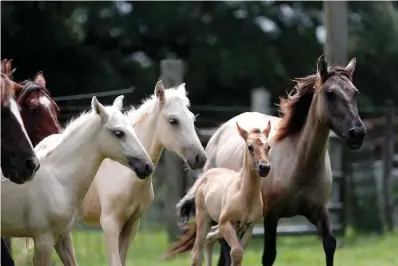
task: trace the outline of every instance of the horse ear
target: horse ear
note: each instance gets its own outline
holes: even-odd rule
[[[45,79],[42,71],[41,71],[37,73],[34,79],[34,82],[41,86],[41,87],[46,88],[46,81]]]
[[[352,76],[355,70],[356,64],[356,57],[352,58],[345,68],[351,75]]]
[[[101,117],[101,120],[105,123],[106,123],[108,119],[108,115],[106,111],[104,106],[97,100],[96,96],[93,96],[92,101],[92,108],[95,112],[97,114]]]
[[[178,91],[180,91],[185,94],[186,92],[186,86],[185,88],[186,83],[184,83],[180,84],[177,88]]]
[[[240,127],[238,123],[236,121],[236,125],[239,133],[244,140],[246,140],[248,136],[248,132],[244,129]]]
[[[266,128],[263,130],[263,134],[268,138],[269,134],[271,130],[271,122],[269,121]]]
[[[5,59],[1,61],[1,72],[7,76],[9,78],[13,77],[12,76],[13,71],[12,70],[12,63],[13,59]]]
[[[327,72],[327,62],[325,57],[323,54],[318,58],[317,65],[317,71],[322,78]]]
[[[161,104],[163,104],[165,100],[165,89],[163,85],[162,80],[159,80],[156,85],[155,88],[155,94],[158,99],[159,100]]]
[[[113,103],[113,107],[117,108],[118,110],[122,110],[123,106],[123,103],[124,95],[121,95],[119,96],[115,99]]]

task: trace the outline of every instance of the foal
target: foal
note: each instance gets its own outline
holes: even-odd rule
[[[207,236],[207,248],[206,265],[211,265],[212,246],[214,241],[223,237],[232,248],[230,253],[233,266],[241,265],[243,257],[243,250],[251,237],[254,225],[259,221],[263,213],[263,201],[261,195],[261,177],[265,177],[269,174],[270,166],[268,159],[268,154],[270,147],[266,141],[270,131],[270,121],[267,126],[261,133],[259,129],[253,129],[249,132],[242,128],[236,123],[237,128],[240,135],[246,144],[244,148],[243,157],[243,165],[240,171],[235,171],[224,168],[213,168],[206,172],[194,185],[186,195],[177,205],[177,214],[184,227],[191,216],[196,215],[196,238],[193,250],[193,256],[191,265],[198,266],[202,264],[202,252],[205,240],[206,233],[210,220],[214,221],[218,223]]]

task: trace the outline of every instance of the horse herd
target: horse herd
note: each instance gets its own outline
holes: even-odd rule
[[[125,266],[128,250],[139,229],[140,219],[154,200],[152,175],[164,148],[176,153],[193,169],[203,168],[204,173],[177,205],[178,224],[186,231],[167,251],[168,258],[192,249],[192,265],[202,265],[204,249],[206,253],[206,265],[211,265],[212,247],[217,239],[222,244],[218,265],[241,265],[245,248],[251,237],[253,226],[264,216],[264,247],[262,262],[264,266],[272,266],[276,258],[276,231],[279,218],[303,215],[316,225],[321,236],[328,266],[333,266],[336,241],[332,231],[326,206],[332,188],[332,175],[327,145],[330,129],[345,141],[349,149],[360,149],[367,133],[358,113],[356,99],[358,92],[352,80],[356,62],[354,57],[346,67],[329,67],[323,55],[317,60],[317,73],[296,80],[294,91],[280,101],[281,118],[254,112],[242,113],[223,124],[210,139],[204,151],[195,129],[195,117],[189,109],[190,102],[184,84],[167,89],[158,80],[153,94],[136,109],[132,107],[122,114],[123,96],[116,97],[112,106],[104,106],[93,96],[90,111],[80,115],[62,129],[58,122],[59,108],[51,98],[41,71],[33,79],[20,83],[12,81],[11,59],[1,61],[1,162],[2,178],[1,187],[1,235],[7,237],[32,238],[34,245],[33,265],[51,266],[53,247],[64,265],[77,265],[73,249],[71,231],[79,221],[88,224],[100,225],[103,231],[110,266]],[[14,264],[2,238],[2,266]]]

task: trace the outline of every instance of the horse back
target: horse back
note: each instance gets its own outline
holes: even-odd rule
[[[239,134],[236,126],[236,122],[241,127],[247,130],[258,128],[261,130],[265,129],[269,121],[271,121],[271,129],[270,136],[274,136],[277,130],[277,125],[281,119],[276,117],[256,112],[246,112],[232,118],[222,125],[213,135],[210,139],[206,147],[207,162],[204,168],[204,171],[216,167],[221,167],[239,171],[243,163],[243,147],[245,142]]]

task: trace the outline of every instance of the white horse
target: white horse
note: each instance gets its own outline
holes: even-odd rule
[[[41,165],[33,181],[20,185],[16,185],[11,182],[3,182],[1,188],[2,207],[1,212],[1,236],[18,237],[32,237],[35,246],[33,262],[35,266],[51,266],[51,253],[54,246],[61,260],[65,263],[72,254],[64,253],[65,246],[71,246],[70,230],[77,223],[79,207],[103,159],[110,158],[135,171],[142,177],[150,175],[153,170],[153,165],[148,155],[131,126],[126,116],[121,113],[123,96],[119,96],[114,102],[113,106],[104,107],[94,96],[92,100],[92,111],[82,115],[69,124],[61,134],[53,135],[39,143],[37,151]]]
[[[110,160],[104,160],[85,198],[85,213],[83,221],[90,224],[100,224],[104,232],[109,262],[110,265],[115,266],[125,265],[128,248],[139,228],[141,215],[147,210],[154,200],[154,193],[152,183],[152,175],[145,179],[136,178],[134,172],[120,164]],[[138,110],[131,109],[128,113],[130,121],[143,145],[147,150],[156,167],[156,165],[164,148],[172,151],[179,155],[193,169],[199,169],[205,164],[206,158],[204,150],[195,131],[194,123],[195,117],[189,109],[189,100],[186,95],[185,84],[181,84],[177,88],[165,89],[160,80],[156,85],[154,95],[143,103]],[[69,250],[64,253],[73,253]]]

